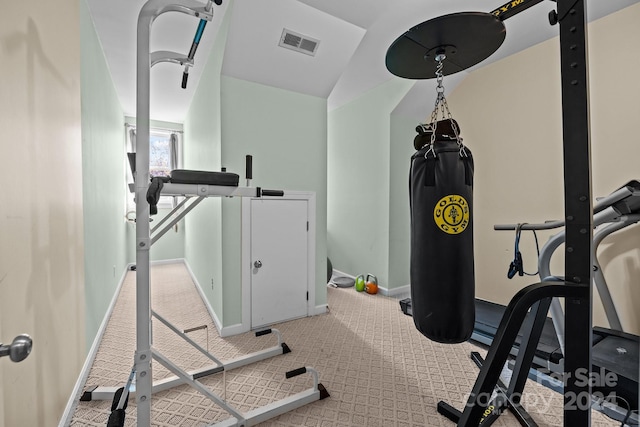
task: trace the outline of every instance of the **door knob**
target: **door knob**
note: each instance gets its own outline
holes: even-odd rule
[[[32,347],[32,338],[28,335],[22,334],[17,336],[10,345],[4,345],[0,342],[0,357],[6,356],[8,355],[13,362],[19,362],[23,360],[30,354]]]
[[[257,268],[261,268],[262,266],[262,262],[259,260],[258,260],[254,262],[254,267]]]

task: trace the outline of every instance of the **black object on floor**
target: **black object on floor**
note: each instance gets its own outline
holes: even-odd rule
[[[404,299],[399,301],[401,309],[405,315],[412,316],[411,298],[406,298]]]

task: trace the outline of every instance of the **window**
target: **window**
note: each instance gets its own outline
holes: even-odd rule
[[[152,132],[150,134],[150,173],[151,177],[165,176],[169,176],[172,169],[171,140],[171,134]]]
[[[149,150],[150,148],[150,163],[149,168],[151,177],[166,176],[170,175],[171,170],[180,168],[182,163],[181,154],[181,142],[180,131],[176,131],[156,129],[152,127],[150,130]],[[132,211],[135,212],[134,190],[132,185],[133,179],[131,171],[127,167],[127,182],[129,185],[126,208],[129,216]],[[127,125],[127,152],[135,152],[136,142],[135,126]],[[162,196],[159,201],[158,208],[171,208],[174,204],[174,197]]]

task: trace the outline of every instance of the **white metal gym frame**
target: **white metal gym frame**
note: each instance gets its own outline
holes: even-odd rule
[[[138,18],[137,39],[137,139],[135,182],[136,206],[136,321],[137,335],[133,369],[127,385],[128,391],[135,371],[137,414],[137,426],[151,426],[151,402],[153,393],[178,384],[188,384],[203,394],[232,416],[228,419],[214,425],[218,427],[248,427],[328,396],[326,389],[318,381],[318,373],[313,368],[305,367],[286,372],[285,377],[289,378],[309,372],[313,379],[313,386],[307,390],[245,413],[241,413],[201,384],[197,379],[206,375],[246,365],[288,351],[276,330],[259,331],[256,336],[275,331],[279,345],[223,364],[151,309],[150,278],[150,246],[207,196],[259,197],[269,194],[268,190],[249,187],[251,175],[247,170],[247,187],[198,184],[185,184],[165,183],[162,189],[162,195],[179,195],[187,198],[150,231],[150,206],[147,202],[146,196],[150,181],[149,162],[150,80],[151,66],[163,62],[170,62],[184,66],[183,88],[189,67],[193,66],[194,46],[188,56],[166,51],[150,52],[150,39],[152,24],[159,15],[168,12],[178,12],[193,16],[202,21],[193,44],[198,41],[204,27],[202,20],[211,21],[213,17],[212,1],[208,0],[206,5],[194,0],[149,0],[142,8]],[[186,372],[152,346],[151,324],[152,318],[156,318],[216,363],[216,367],[195,372]],[[170,370],[176,377],[160,384],[152,384],[152,358]],[[125,390],[117,408],[122,410],[127,394]],[[152,238],[150,233],[158,231]]]
[[[154,317],[208,358],[213,361],[214,365],[186,372],[189,377],[193,379],[200,379],[207,376],[228,371],[279,355],[287,353],[291,351],[283,341],[280,331],[274,328],[267,329],[256,332],[256,336],[266,335],[271,333],[275,335],[277,339],[277,344],[272,347],[230,360],[223,363],[213,355],[189,338],[186,334],[191,331],[198,329],[205,329],[202,326],[188,330],[181,331],[153,310],[151,315]],[[89,386],[82,394],[80,401],[88,401],[105,400],[112,401],[117,392],[120,387],[94,386]],[[158,393],[165,390],[184,384],[182,378],[178,376],[173,376],[160,380],[154,381],[152,385],[152,394]],[[136,384],[132,383],[127,386],[130,396],[136,396]]]

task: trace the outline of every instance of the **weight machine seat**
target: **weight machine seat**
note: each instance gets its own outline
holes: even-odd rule
[[[215,185],[218,186],[239,186],[239,175],[233,173],[225,172],[207,171],[193,170],[177,169],[171,171],[170,176],[166,177],[156,177],[164,183],[189,184]],[[133,176],[136,177],[136,153],[127,153],[128,158],[131,171]]]
[[[224,186],[238,186],[239,180],[239,175],[234,173],[224,172],[207,171],[191,170],[178,169],[171,171],[170,183],[189,184],[198,184]]]
[[[169,177],[153,177],[147,191],[147,200],[150,206],[150,215],[158,214],[157,205],[161,196],[162,189],[165,183],[200,185],[207,185],[233,187],[237,187],[239,182],[239,175],[234,173],[177,169],[172,171]]]

